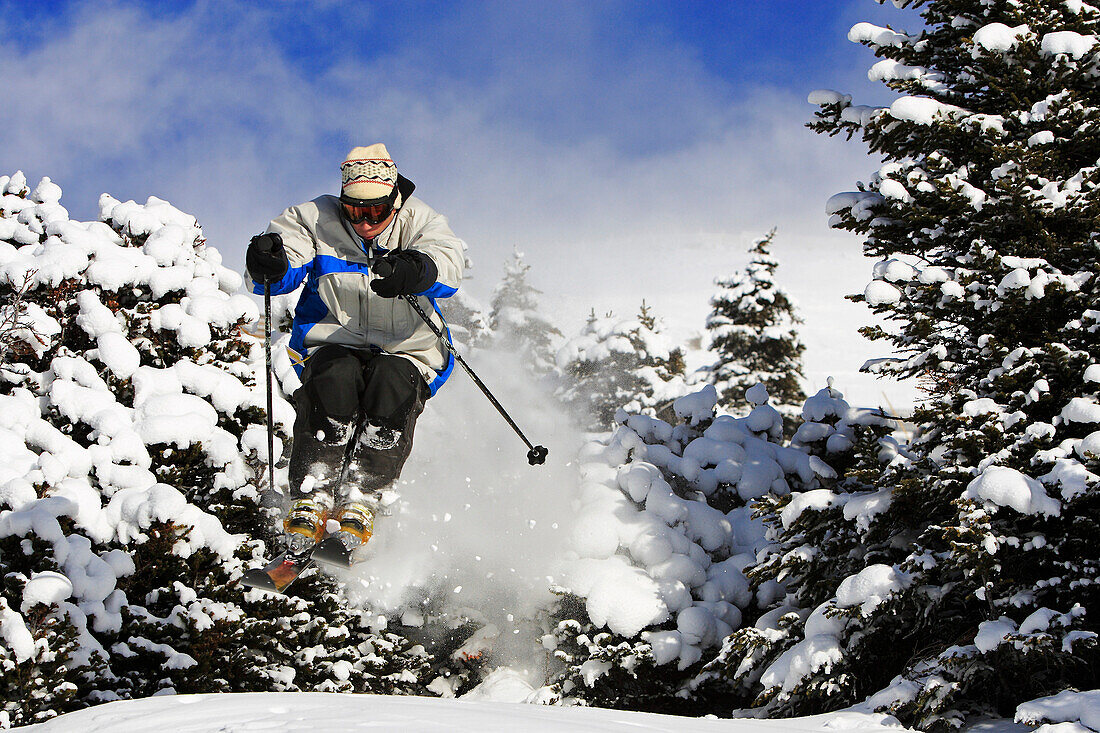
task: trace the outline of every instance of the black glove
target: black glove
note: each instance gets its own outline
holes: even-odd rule
[[[278,281],[284,276],[288,269],[288,260],[283,245],[281,237],[278,233],[266,233],[252,237],[246,253],[246,267],[251,277],[258,283],[273,283]]]
[[[372,267],[372,271],[380,277],[370,282],[371,289],[380,296],[389,298],[420,293],[428,289],[436,280],[438,273],[435,263],[427,254],[414,250],[399,250],[387,254]]]

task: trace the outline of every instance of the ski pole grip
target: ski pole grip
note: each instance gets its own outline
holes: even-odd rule
[[[534,466],[544,464],[549,450],[545,447],[540,445],[536,445],[528,452],[527,457],[530,465]]]

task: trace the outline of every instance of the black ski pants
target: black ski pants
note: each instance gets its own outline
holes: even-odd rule
[[[289,478],[293,499],[311,494],[325,502],[342,502],[350,495],[355,498],[356,490],[367,493],[381,489],[396,480],[411,451],[414,427],[430,392],[419,370],[406,358],[336,345],[327,345],[317,350],[307,361],[302,376],[302,386],[292,395],[297,410],[289,468]],[[395,446],[384,450],[372,448],[360,441],[348,450],[351,472],[345,486],[336,487],[346,449],[358,422],[374,427],[398,431],[400,436]]]

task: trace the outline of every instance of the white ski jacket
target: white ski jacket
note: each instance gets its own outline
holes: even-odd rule
[[[386,230],[368,244],[357,235],[342,214],[337,196],[326,195],[287,209],[269,224],[267,231],[280,233],[288,259],[288,271],[280,281],[271,284],[271,294],[286,294],[305,284],[296,306],[290,342],[291,357],[299,376],[310,355],[321,345],[336,344],[397,355],[409,359],[419,368],[433,395],[453,370],[453,357],[404,298],[383,298],[369,288],[371,263],[393,249],[413,249],[429,255],[439,272],[435,283],[417,295],[418,302],[442,331],[448,332],[435,300],[453,295],[461,283],[464,267],[464,243],[452,232],[445,218],[419,199],[409,195]],[[263,293],[263,285],[254,280],[253,293]]]

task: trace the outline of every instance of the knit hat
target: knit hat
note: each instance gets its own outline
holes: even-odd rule
[[[387,199],[394,195],[398,178],[397,168],[384,145],[379,143],[364,147],[356,147],[350,151],[341,167],[342,179],[341,199],[349,203],[375,201]]]

